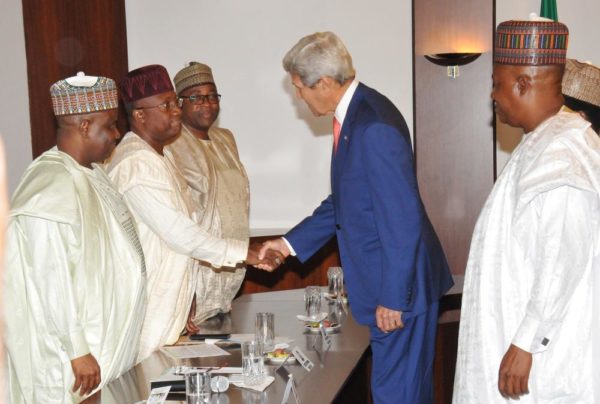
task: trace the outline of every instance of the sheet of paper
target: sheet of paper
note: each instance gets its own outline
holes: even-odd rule
[[[243,383],[243,380],[240,384],[240,382],[235,382],[231,383],[238,387],[245,388],[252,390],[263,392],[269,385],[273,383],[274,379],[273,375],[272,377],[267,375],[264,382],[258,385],[248,386]]]
[[[200,344],[198,345],[172,346],[162,347],[161,350],[168,355],[175,359],[200,358],[229,355],[231,354],[216,345],[206,344]]]
[[[255,336],[254,334],[231,334],[230,338],[225,340],[221,339],[206,339],[205,342],[207,344],[214,344],[218,342],[228,341],[229,342],[241,343],[246,341],[250,341],[254,340]],[[273,339],[275,344],[288,344],[294,340],[288,337],[284,336],[277,336]]]

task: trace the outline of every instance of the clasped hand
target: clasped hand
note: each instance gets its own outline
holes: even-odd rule
[[[287,256],[280,252],[279,250],[265,247],[265,244],[255,243],[249,246],[246,260],[246,264],[271,272],[280,266],[284,261]]]

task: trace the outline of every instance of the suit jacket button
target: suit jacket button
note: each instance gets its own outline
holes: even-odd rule
[[[341,226],[338,224],[336,224],[336,228],[337,230],[341,230]]]

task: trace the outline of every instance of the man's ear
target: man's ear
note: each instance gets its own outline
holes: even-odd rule
[[[139,109],[135,109],[131,112],[132,118],[133,116],[134,121],[142,123],[145,121],[145,118],[143,110]]]
[[[526,74],[522,74],[518,76],[517,77],[516,81],[517,83],[517,87],[519,95],[522,96],[528,93],[532,88],[532,79],[530,75]]]
[[[90,119],[86,118],[83,118],[79,123],[78,127],[79,131],[83,136],[84,137],[88,137],[89,135]]]
[[[339,85],[336,80],[329,76],[323,76],[316,85],[320,85],[323,89],[330,89],[334,88],[335,84]]]

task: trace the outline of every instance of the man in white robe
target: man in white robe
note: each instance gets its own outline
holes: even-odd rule
[[[133,219],[121,196],[112,185],[102,167],[95,164],[104,160],[112,151],[120,135],[116,127],[118,102],[116,85],[112,79],[80,75],[59,81],[50,88],[58,124],[57,146],[44,153],[28,167],[14,195],[8,222],[5,301],[6,335],[10,396],[12,403],[65,403],[78,402],[133,366],[138,349],[141,321],[145,306],[145,267],[143,254]]]
[[[503,403],[518,400],[522,403],[599,403],[600,397],[600,142],[587,121],[563,106],[560,86],[565,60],[568,29],[562,24],[550,21],[507,21],[498,26],[496,41],[492,96],[498,118],[505,123],[524,129],[525,134],[497,181],[480,215],[474,232],[465,278],[453,403]]]
[[[583,63],[573,59],[567,59],[565,70],[562,81],[562,92],[565,98],[565,105],[572,110],[577,112],[592,124],[592,128],[600,135],[600,68],[584,61]]]
[[[245,169],[239,157],[235,139],[230,130],[213,126],[220,112],[220,99],[210,66],[202,63],[192,62],[175,75],[174,82],[182,113],[182,131],[175,141],[166,147],[190,188],[193,204],[200,226],[213,236],[247,241],[249,235],[249,184]],[[196,285],[195,310],[194,324],[199,324],[208,318],[231,310],[231,303],[242,283],[246,269],[242,264],[232,268],[215,268],[203,262],[199,267],[199,280]]]
[[[181,114],[176,95],[166,69],[159,65],[149,65],[131,71],[120,82],[121,96],[128,112],[131,130],[117,147],[109,163],[109,175],[123,195],[137,222],[148,271],[148,305],[143,324],[138,361],[143,360],[161,346],[175,343],[193,315],[192,304],[198,278],[199,261],[204,261],[215,267],[234,267],[245,261],[251,265],[259,263],[256,251],[249,249],[248,239],[240,240],[213,236],[198,224],[189,188],[184,178],[173,163],[173,158],[165,147],[177,137],[181,129]]]

